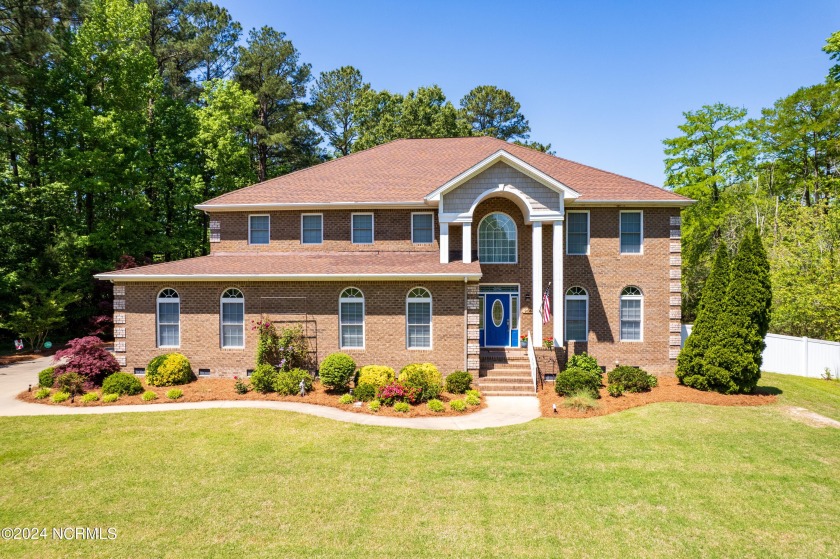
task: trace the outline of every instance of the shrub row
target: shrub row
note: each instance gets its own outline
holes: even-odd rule
[[[579,403],[584,400],[583,396],[587,395],[595,399],[599,398],[599,391],[602,385],[602,377],[603,373],[595,358],[584,353],[572,356],[568,361],[566,369],[558,374],[555,381],[555,390],[558,395],[575,398],[579,405],[571,406],[579,408],[587,407]],[[607,374],[608,392],[612,397],[619,397],[625,392],[633,393],[647,391],[659,384],[656,377],[637,367],[625,366],[618,366]]]

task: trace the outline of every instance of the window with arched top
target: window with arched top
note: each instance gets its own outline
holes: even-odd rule
[[[417,287],[409,291],[406,302],[406,326],[407,348],[412,349],[431,349],[432,345],[432,295],[426,288]]]
[[[221,299],[221,346],[224,348],[242,348],[245,346],[244,334],[244,325],[245,315],[244,310],[245,300],[244,295],[241,290],[234,288],[229,288],[223,292]]]
[[[568,289],[565,298],[565,339],[568,341],[587,341],[588,337],[588,293],[584,288],[576,286]]]
[[[340,342],[340,348],[360,349],[364,348],[365,332],[365,305],[364,296],[361,290],[350,286],[340,293],[339,306]]]
[[[483,218],[479,224],[478,231],[479,261],[483,263],[517,263],[517,228],[512,218],[502,213],[491,213]],[[464,247],[464,250],[469,250],[469,247]]]
[[[157,299],[157,346],[163,348],[175,348],[180,346],[180,297],[176,290],[169,288],[165,288],[159,293]]]
[[[643,295],[640,289],[635,286],[628,286],[622,290],[620,298],[620,341],[642,341],[643,305]]]

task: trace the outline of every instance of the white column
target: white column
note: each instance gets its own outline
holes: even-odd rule
[[[462,259],[463,263],[471,263],[471,251],[472,243],[471,239],[472,223],[464,223],[462,229]]]
[[[555,347],[563,346],[564,341],[564,301],[563,278],[563,262],[564,258],[563,235],[563,221],[554,221],[553,226],[552,265],[552,287],[553,335]]]
[[[542,241],[543,230],[542,227],[542,222],[532,222],[532,270],[533,274],[532,287],[532,337],[535,347],[540,347],[542,343],[542,316],[540,312],[542,301],[543,288],[542,283],[542,264],[543,260]]]
[[[439,247],[440,251],[440,263],[445,264],[449,262],[449,223],[439,223],[440,233]]]

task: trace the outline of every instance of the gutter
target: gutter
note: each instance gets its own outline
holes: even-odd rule
[[[194,206],[196,209],[209,212],[248,211],[311,209],[333,209],[337,208],[380,209],[403,208],[427,208],[436,206],[438,204],[424,201],[413,201],[391,202],[387,203],[370,201],[371,202],[342,202],[306,203],[264,203],[242,204],[198,204]]]
[[[481,273],[440,273],[420,274],[414,273],[396,274],[269,274],[132,274],[103,273],[93,276],[97,279],[116,282],[181,281],[218,281],[225,280],[248,281],[361,281],[369,280],[390,281],[405,281],[409,280],[426,281],[478,281],[481,277]]]

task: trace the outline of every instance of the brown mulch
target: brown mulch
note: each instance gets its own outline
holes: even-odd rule
[[[726,406],[759,406],[776,402],[776,396],[767,394],[725,395],[713,392],[704,392],[679,384],[676,377],[659,376],[658,385],[648,392],[636,393],[626,393],[617,398],[609,396],[606,387],[600,389],[600,398],[597,402],[598,407],[584,412],[563,406],[563,397],[558,396],[555,392],[553,383],[546,383],[538,394],[542,415],[546,417],[579,418],[600,416],[659,402],[679,402]],[[553,413],[552,404],[557,404],[557,413]]]
[[[464,415],[483,409],[486,405],[484,397],[479,406],[469,407],[463,412],[455,412],[449,408],[448,402],[455,399],[461,399],[465,396],[443,392],[439,398],[445,405],[445,412],[432,412],[425,403],[413,406],[408,413],[395,412],[392,407],[382,406],[378,412],[371,412],[364,403],[359,407],[339,403],[340,394],[328,392],[319,382],[315,384],[312,391],[304,397],[296,396],[282,396],[275,393],[263,394],[252,390],[242,396],[234,391],[234,379],[200,378],[194,382],[184,385],[169,387],[159,387],[149,386],[141,379],[144,389],[154,391],[158,398],[149,402],[142,401],[141,395],[129,396],[121,396],[116,402],[103,404],[102,400],[85,404],[81,402],[81,397],[77,396],[75,402],[53,403],[49,397],[38,401],[34,397],[37,387],[30,392],[24,391],[16,397],[26,402],[57,406],[86,407],[121,405],[151,405],[163,403],[217,401],[225,400],[232,401],[248,400],[255,401],[287,401],[335,407],[345,411],[397,417],[433,417]],[[171,400],[166,397],[166,392],[174,388],[182,390],[184,395],[176,400]],[[101,391],[96,390],[102,397]]]

